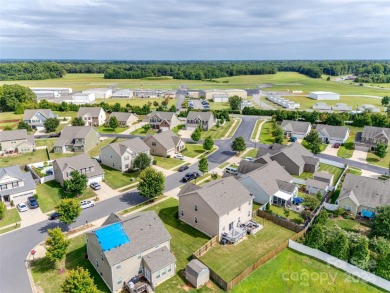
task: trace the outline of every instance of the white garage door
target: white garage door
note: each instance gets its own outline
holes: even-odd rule
[[[24,202],[26,203],[27,202],[27,198],[34,195],[33,192],[29,192],[29,193],[19,195],[12,197],[13,201],[14,201],[14,205],[18,205],[16,204]]]

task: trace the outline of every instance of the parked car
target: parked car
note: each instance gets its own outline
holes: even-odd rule
[[[50,138],[60,137],[60,133],[52,133],[54,134],[50,134],[49,137]]]
[[[80,205],[82,209],[84,209],[92,207],[96,204],[95,203],[93,200],[84,200],[80,202]]]
[[[246,161],[253,162],[256,160],[254,158],[250,157],[245,157],[244,160]]]
[[[185,175],[182,179],[182,182],[188,182],[199,177],[200,176],[199,173],[195,172],[190,172],[186,174]]]
[[[17,203],[17,208],[19,211],[20,212],[24,212],[28,210],[27,205],[24,203],[19,203],[18,205]]]
[[[184,165],[182,166],[177,170],[180,172],[182,172],[190,168],[188,167],[190,166]]]
[[[297,141],[297,137],[291,137],[290,140],[290,142],[296,142]]]
[[[54,220],[58,219],[61,215],[60,213],[56,212],[55,212],[51,214],[50,213],[49,220]]]
[[[100,190],[101,188],[100,184],[96,182],[92,182],[90,185],[90,187],[94,190]]]
[[[34,196],[30,196],[32,197],[28,197],[27,203],[30,208],[33,209],[37,208],[39,207],[39,203],[38,202]]]
[[[332,146],[335,148],[339,148],[340,147],[340,143],[336,143]]]
[[[232,174],[237,175],[238,173],[238,169],[233,167],[226,167],[225,170],[226,172]]]
[[[49,169],[46,171],[46,175],[53,175],[54,174],[53,169]]]
[[[182,160],[184,160],[184,156],[181,154],[176,154],[174,157],[174,158]]]

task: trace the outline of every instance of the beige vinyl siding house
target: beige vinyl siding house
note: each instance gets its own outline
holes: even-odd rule
[[[110,144],[100,150],[100,157],[101,163],[105,165],[123,172],[133,168],[133,164],[135,159],[139,154],[144,153],[148,155],[152,159],[150,155],[150,149],[139,137],[131,139],[122,142],[114,143]]]
[[[33,152],[35,148],[35,143],[34,136],[28,134],[26,129],[19,129],[21,130],[4,131],[0,131],[0,148],[1,148],[0,152],[7,154],[8,153],[26,153]]]
[[[136,213],[125,218],[114,214],[111,214],[101,227],[91,232],[86,232],[88,259],[107,285],[112,293],[122,290],[124,282],[127,282],[136,276],[145,278],[153,289],[162,282],[175,275],[176,271],[176,259],[170,251],[170,241],[171,237],[164,225],[154,211]],[[116,239],[116,245],[106,239]]]
[[[100,126],[104,124],[106,120],[106,114],[102,107],[80,107],[77,116],[82,118],[85,123],[85,126]]]
[[[0,201],[4,202],[8,205],[12,200],[15,205],[22,202],[26,202],[28,196],[33,196],[36,192],[36,185],[34,181],[30,172],[22,172],[19,166],[9,166],[11,167],[1,168],[0,171]]]
[[[53,151],[56,153],[77,152],[86,152],[95,146],[100,143],[100,135],[98,131],[94,127],[90,126],[65,126],[61,133],[60,138],[58,138],[53,147]]]
[[[222,233],[231,231],[241,223],[245,223],[252,219],[252,211],[253,199],[248,190],[238,181],[233,177],[228,177],[210,182],[200,187],[188,182],[179,193],[179,219],[207,235],[211,237],[216,236],[221,237]]]
[[[104,172],[99,164],[96,159],[92,159],[89,155],[85,154],[81,154],[76,156],[70,157],[59,158],[53,162],[53,166],[54,178],[58,182],[63,186],[63,181],[71,178],[71,171],[77,171],[81,174],[86,174],[88,181],[88,185],[94,182],[101,182],[104,178]]]
[[[189,130],[193,130],[197,128],[200,124],[202,126],[203,130],[208,130],[212,128],[215,124],[215,118],[212,112],[199,112],[191,111],[190,113],[189,111],[186,121],[186,129]]]
[[[177,117],[175,113],[171,112],[161,112],[155,111],[146,116],[145,121],[149,123],[153,129],[172,129],[182,123],[180,121]]]
[[[159,156],[164,157],[171,156],[171,157],[185,149],[185,145],[184,141],[179,138],[173,131],[167,130],[169,131],[164,131],[145,138],[144,142],[150,149],[150,154],[154,156]]]
[[[134,123],[138,121],[138,117],[136,114],[124,112],[112,112],[106,122],[108,123],[111,116],[112,117],[116,117],[119,123],[120,127],[125,127],[130,126]]]

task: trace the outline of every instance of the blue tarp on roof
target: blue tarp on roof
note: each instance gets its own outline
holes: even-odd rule
[[[111,250],[111,249],[122,245],[130,242],[130,240],[123,229],[121,223],[114,223],[114,224],[104,227],[96,231],[95,232],[95,236],[96,235],[101,246],[103,251]]]
[[[369,218],[371,218],[375,216],[375,213],[368,210],[362,210],[361,212],[361,216]]]

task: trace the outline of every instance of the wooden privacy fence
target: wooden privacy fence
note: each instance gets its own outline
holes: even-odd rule
[[[259,208],[257,211],[257,215],[268,220],[269,220],[274,223],[285,228],[295,232],[296,234],[304,229],[304,227],[303,225],[299,225],[285,219],[281,218],[277,216],[261,210]]]
[[[215,236],[212,238],[204,245],[196,251],[193,253],[193,257],[197,258],[198,259],[208,252],[210,249],[218,244],[218,236]]]

